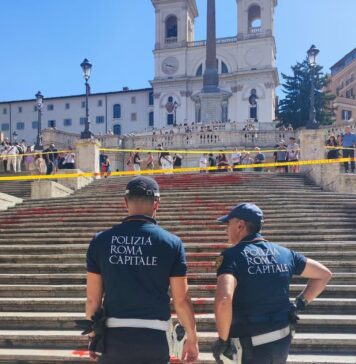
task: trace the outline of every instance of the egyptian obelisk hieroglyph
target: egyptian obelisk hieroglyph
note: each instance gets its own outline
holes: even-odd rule
[[[207,30],[206,53],[206,65],[203,77],[203,87],[201,91],[192,96],[193,99],[196,105],[196,121],[205,123],[219,121],[227,121],[228,109],[228,99],[232,93],[219,89],[219,81],[216,46],[216,25],[215,0],[207,0]]]

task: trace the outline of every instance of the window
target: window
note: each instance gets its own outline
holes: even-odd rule
[[[66,110],[70,109],[70,103],[65,103],[65,109],[68,109]]]
[[[131,121],[137,121],[137,113],[131,113]]]
[[[149,126],[152,127],[154,126],[154,112],[152,111],[150,112],[149,113]]]
[[[116,119],[120,119],[121,117],[121,105],[119,104],[115,104],[113,107],[113,118]]]
[[[1,126],[1,130],[4,131],[9,131],[9,125],[7,122],[6,124],[2,124]]]
[[[81,102],[81,107],[84,108],[86,107],[86,102],[84,101]]]
[[[22,107],[18,107],[18,113],[22,113],[23,109]]]
[[[249,33],[257,33],[261,31],[261,10],[260,6],[256,5],[252,5],[249,9],[248,12],[248,17]]]
[[[54,105],[52,104],[48,104],[47,107],[48,112],[49,111],[53,111],[54,109]]]
[[[346,93],[346,98],[352,99],[353,97],[354,99],[354,94],[353,89],[349,89],[351,90],[347,90]]]
[[[203,75],[203,64],[201,64],[198,68],[196,72],[196,76],[198,77]]]
[[[66,126],[71,126],[72,124],[72,119],[64,119],[63,121],[63,125]]]
[[[174,15],[170,16],[166,19],[166,43],[172,43],[177,42],[178,32],[177,21],[177,17]]]
[[[84,125],[86,120],[86,117],[82,117],[79,119],[80,125]]]
[[[113,131],[114,135],[121,135],[121,125],[117,124],[116,123],[113,127]]]
[[[150,93],[149,91],[148,99],[148,103],[150,106],[154,105],[154,93],[152,90]]]
[[[96,124],[102,124],[106,121],[105,120],[104,116],[96,116]]]
[[[167,125],[173,125],[174,123],[174,114],[167,114]]]
[[[7,108],[3,108],[3,113],[4,115],[7,114]]]
[[[98,107],[101,107],[103,105],[103,101],[102,100],[98,100]]]
[[[352,117],[352,111],[348,110],[342,110],[342,120],[345,121],[349,121]]]
[[[25,129],[25,125],[24,122],[17,122],[16,127],[17,130],[23,130]]]
[[[131,98],[131,104],[136,104],[136,97],[134,96],[132,97]]]
[[[38,127],[38,122],[37,121],[33,121],[32,123],[32,127],[33,129],[37,129]]]
[[[48,127],[51,128],[55,128],[56,126],[56,120],[48,120]]]
[[[230,72],[229,71],[227,66],[222,60],[221,65],[221,72],[222,74],[226,74]]]

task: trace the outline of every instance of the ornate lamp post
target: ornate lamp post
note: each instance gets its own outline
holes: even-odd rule
[[[90,86],[88,82],[90,78],[92,65],[87,59],[83,59],[85,60],[80,65],[83,71],[83,76],[85,80],[86,96],[86,109],[85,122],[85,126],[84,130],[81,134],[81,139],[90,139],[93,137],[93,133],[90,130],[90,126],[89,109],[88,100],[90,92]]]
[[[43,98],[44,98],[40,91],[39,90],[35,96],[36,98],[36,106],[38,114],[37,129],[37,140],[35,146],[35,150],[43,150],[42,138],[41,133],[41,120],[43,105]]]
[[[172,126],[176,126],[177,124],[177,112],[178,104],[176,100],[173,105],[174,107],[174,125]]]
[[[316,60],[318,55],[320,51],[316,47],[315,45],[312,45],[308,51],[307,50],[309,64],[311,68],[310,76],[311,78],[310,102],[310,109],[309,120],[307,124],[307,129],[317,129],[319,128],[319,124],[317,120],[316,121],[315,99],[315,67],[317,64]]]

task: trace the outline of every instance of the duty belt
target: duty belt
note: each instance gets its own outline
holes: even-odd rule
[[[170,328],[170,320],[167,321],[157,320],[138,319],[120,318],[109,317],[106,321],[106,326],[109,328],[117,328],[121,327],[132,328],[143,328],[159,330],[164,331],[168,331]]]
[[[281,329],[270,332],[264,334],[258,335],[251,337],[252,346],[256,347],[257,346],[263,345],[269,343],[280,340],[286,337],[291,333],[290,326],[286,326],[286,327]]]

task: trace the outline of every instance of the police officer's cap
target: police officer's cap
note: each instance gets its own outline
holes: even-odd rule
[[[143,176],[139,176],[134,178],[127,184],[126,189],[125,195],[128,196],[139,196],[143,197],[144,196],[151,197],[151,196],[155,197],[159,197],[160,195],[159,191],[159,187],[156,181],[153,179],[149,177]]]
[[[252,203],[243,203],[236,206],[231,210],[229,214],[221,217],[216,220],[221,223],[226,223],[233,218],[235,218],[243,220],[249,222],[251,222],[257,225],[262,225],[264,221],[263,217],[263,213],[261,209],[259,207]]]

